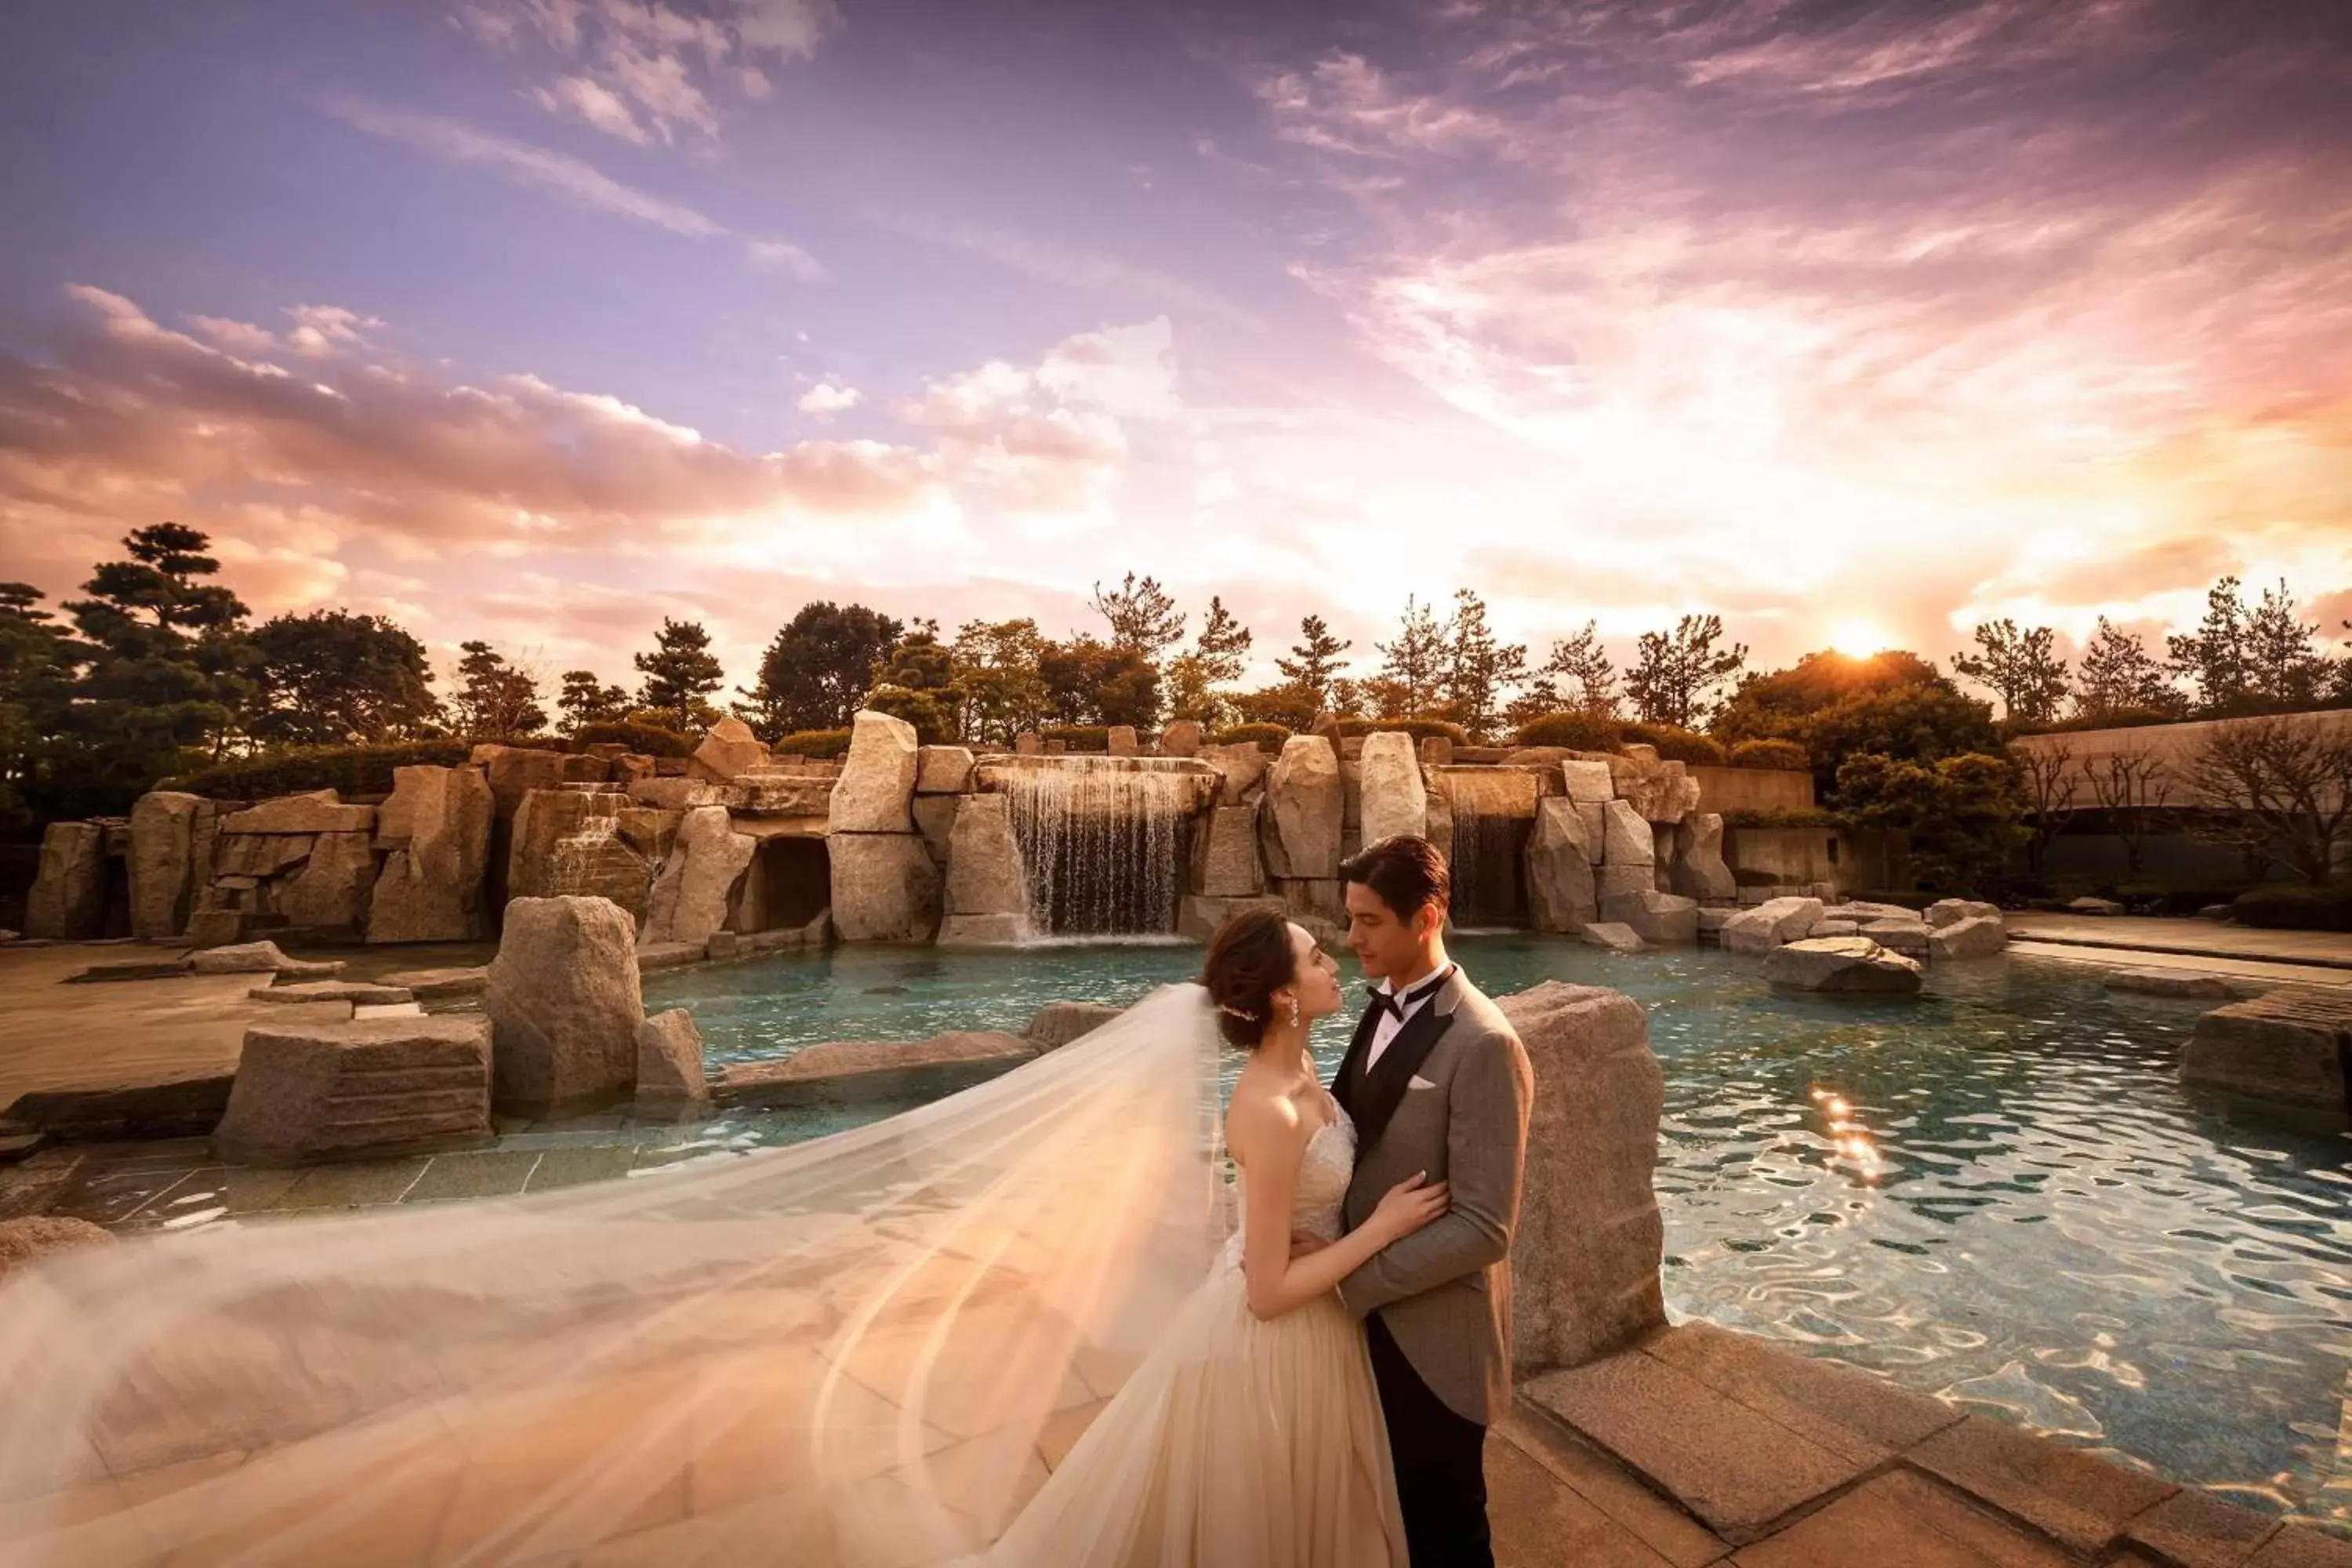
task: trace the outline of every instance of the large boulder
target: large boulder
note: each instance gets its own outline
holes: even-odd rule
[[[11,1273],[28,1267],[53,1254],[87,1246],[111,1246],[118,1241],[112,1234],[89,1220],[64,1216],[38,1215],[0,1220],[0,1281],[5,1281]]]
[[[1822,917],[1823,901],[1816,898],[1790,896],[1771,899],[1753,908],[1742,910],[1725,924],[1718,937],[1726,950],[1752,953],[1768,952],[1784,943],[1810,936]]]
[[[277,892],[277,910],[295,928],[359,931],[367,920],[376,873],[372,832],[322,832],[312,842],[312,850],[300,869]]]
[[[635,1032],[636,1047],[635,1101],[640,1105],[667,1110],[709,1100],[701,1039],[688,1010],[677,1007],[642,1019]]]
[[[1200,724],[1192,721],[1175,721],[1168,724],[1160,734],[1159,744],[1160,755],[1174,758],[1191,758],[1197,754],[1202,746],[1202,733]]]
[[[1427,792],[1412,735],[1400,731],[1379,731],[1366,737],[1359,760],[1361,782],[1360,819],[1361,841],[1368,845],[1394,835],[1425,836],[1427,826]]]
[[[1332,879],[1338,878],[1344,815],[1344,788],[1338,753],[1328,737],[1290,736],[1268,775],[1261,826],[1268,870],[1277,878]]]
[[[1907,919],[1888,918],[1870,921],[1860,924],[1858,934],[1876,942],[1884,947],[1910,958],[1924,960],[1930,956],[1932,932],[1926,924],[1915,918]]]
[[[1219,804],[1229,805],[1243,804],[1262,785],[1272,762],[1265,752],[1254,742],[1222,745],[1202,745],[1197,758],[1215,769],[1220,776]]]
[[[1029,910],[1028,885],[1021,849],[1012,825],[1009,797],[1000,794],[982,794],[964,799],[950,833],[946,879],[946,912],[950,915],[1026,915]]]
[[[2242,996],[2241,984],[2217,974],[2174,969],[2137,968],[2110,972],[2104,979],[2105,990],[2182,999],[2228,1001]]]
[[[1258,807],[1255,803],[1244,805],[1216,805],[1198,824],[1194,831],[1192,866],[1193,890],[1207,896],[1222,898],[1255,898],[1265,889],[1259,847]]]
[[[105,934],[105,828],[96,822],[52,822],[44,832],[37,878],[27,896],[25,935],[38,939],[84,942]]]
[[[1664,1082],[1641,1007],[1617,991],[1550,982],[1500,1000],[1499,1006],[1526,1046],[1534,1076],[1521,1212],[1512,1244],[1515,1377],[1584,1363],[1633,1342],[1665,1325],[1662,1290],[1663,1223],[1654,1186]]]
[[[1603,757],[1572,757],[1563,760],[1560,765],[1569,800],[1581,804],[1603,805],[1615,797],[1614,776],[1609,762]]]
[[[1650,824],[1630,802],[1615,798],[1604,804],[1602,816],[1603,832],[1601,862],[1612,867],[1653,866],[1655,860],[1655,839]]]
[[[689,760],[688,777],[717,782],[731,781],[745,773],[766,764],[771,758],[767,748],[740,719],[726,716],[711,726]]]
[[[320,980],[338,978],[347,967],[345,961],[302,961],[290,958],[271,941],[262,941],[196,951],[189,959],[189,968],[195,973],[271,973],[294,979]]]
[[[913,834],[856,833],[833,835],[828,840],[833,923],[843,942],[925,942],[935,934],[940,916],[941,888],[938,870],[920,837]]]
[[[1555,797],[1541,799],[1527,852],[1529,915],[1536,931],[1570,933],[1598,918],[1600,906],[1593,868],[1601,851],[1583,817],[1569,799]]]
[[[1652,945],[1696,944],[1698,933],[1698,907],[1695,900],[1650,889],[1616,894],[1601,901],[1601,912],[1603,921],[1623,925]]]
[[[1585,943],[1620,953],[1629,953],[1643,951],[1647,945],[1632,928],[1622,923],[1595,920],[1585,924],[1579,935]]]
[[[754,837],[735,831],[726,807],[709,805],[687,811],[673,847],[652,889],[645,925],[646,942],[703,944],[727,924],[738,891],[759,847]]]
[[[478,941],[489,932],[488,879],[495,807],[493,792],[482,770],[421,765],[395,769],[394,793],[380,809],[377,825],[378,847],[390,850],[373,886],[366,935],[371,943]]]
[[[636,1066],[635,1028],[644,1016],[634,929],[624,910],[602,898],[558,897],[516,900],[509,905],[499,951],[490,966],[482,1005],[493,1026],[493,1089],[498,1107],[530,1115],[630,1091]]]
[[[2337,1113],[2352,1112],[2352,1082],[2347,1082],[2347,1039],[2352,1039],[2352,996],[2336,987],[2284,987],[2252,999],[2212,1009],[2200,1017],[2182,1057],[2179,1074],[2182,1083],[2220,1089],[2256,1100],[2318,1109]]]
[[[1766,956],[1765,977],[1770,984],[1791,989],[1843,994],[1914,994],[1921,989],[1922,965],[1914,959],[1891,952],[1865,936],[1840,936],[1801,940],[1774,949]]]
[[[1263,908],[1289,916],[1290,910],[1282,897],[1271,894],[1258,897],[1215,897],[1189,894],[1180,900],[1178,933],[1184,940],[1206,944],[1227,920],[1245,908]]]
[[[1929,928],[1941,929],[1970,919],[2000,919],[2000,912],[1996,905],[1985,902],[1956,899],[1946,899],[1929,905],[1922,916]]]
[[[346,1023],[259,1026],[247,1031],[226,1110],[212,1138],[216,1156],[241,1164],[284,1165],[488,1142],[490,1138],[490,1025],[479,1016],[377,1017]]]
[[[1997,915],[1970,917],[1930,930],[1929,956],[1936,961],[1969,960],[1999,955],[2005,948],[2007,940],[2004,923]]]
[[[842,773],[830,794],[829,830],[834,833],[902,834],[913,831],[910,808],[919,773],[919,749],[915,728],[893,715],[864,710],[856,715],[851,745]]]
[[[1727,900],[1737,897],[1737,882],[1723,856],[1724,822],[1721,814],[1691,812],[1675,828],[1670,876],[1674,891],[1703,901]]]
[[[373,832],[375,825],[375,807],[362,804],[342,805],[335,789],[327,789],[271,799],[222,817],[218,830],[225,835],[312,835],[327,833]]]
[[[131,933],[135,938],[164,940],[183,934],[198,889],[209,885],[215,805],[203,797],[180,792],[154,791],[140,797],[131,813],[129,864]]]
[[[975,763],[972,752],[964,746],[928,745],[918,748],[917,795],[950,795],[961,794],[970,787]]]

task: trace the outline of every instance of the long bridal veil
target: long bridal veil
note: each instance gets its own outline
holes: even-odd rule
[[[0,1291],[0,1563],[685,1563],[758,1561],[867,1568],[951,1562],[986,1548],[1199,1282],[1228,1218],[1214,1160],[1217,1037],[1198,987],[1171,986],[1063,1049],[950,1099],[824,1141],[531,1198],[201,1231],[67,1254]]]

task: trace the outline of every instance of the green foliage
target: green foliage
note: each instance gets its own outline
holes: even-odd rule
[[[1239,678],[1254,637],[1223,605],[1221,597],[1213,596],[1192,649],[1169,661],[1165,673],[1166,693],[1170,717],[1213,725],[1223,721],[1232,700],[1217,688]]]
[[[2138,636],[2116,627],[2102,615],[2078,661],[2074,694],[2075,721],[2084,728],[2110,727],[2130,721],[2121,716],[2147,712],[2174,719],[2184,715],[2188,706],[2164,665],[2150,654]]]
[[[1424,712],[1444,696],[1450,660],[1448,630],[1438,622],[1430,607],[1410,595],[1394,641],[1375,645],[1384,658],[1378,679],[1388,689],[1379,700],[1384,714],[1406,715]]]
[[[825,759],[837,759],[846,755],[853,739],[854,730],[839,729],[797,731],[780,738],[771,746],[772,752],[780,756],[795,756]]]
[[[1491,629],[1484,599],[1469,589],[1455,594],[1454,611],[1444,628],[1445,647],[1443,689],[1445,705],[1459,720],[1463,728],[1482,742],[1493,733],[1508,692],[1527,679],[1527,647],[1501,641]]]
[[[1156,729],[1161,708],[1160,671],[1140,652],[1083,637],[1064,644],[1047,644],[1040,654],[1037,670],[1053,716],[1064,725],[1101,726],[1126,724],[1141,729]]]
[[[2352,931],[2352,887],[2287,885],[2258,888],[2241,894],[2231,902],[2232,918],[2241,924],[2259,929]]]
[[[304,746],[375,744],[427,734],[440,723],[441,705],[430,689],[430,668],[425,647],[406,631],[383,617],[321,610],[303,616],[280,615],[254,630],[256,692],[243,727],[263,743]]]
[[[1706,735],[1669,724],[1635,722],[1623,725],[1623,742],[1651,744],[1658,752],[1661,760],[1680,761],[1686,764],[1717,766],[1726,764],[1728,756],[1723,745]]]
[[[1801,740],[1804,724],[1811,716],[1849,699],[1913,686],[1950,686],[1932,663],[1905,650],[1885,650],[1862,658],[1827,650],[1806,655],[1790,668],[1748,676],[1708,728],[1711,733],[1727,744],[1753,739]]]
[[[1803,747],[1790,741],[1771,739],[1741,741],[1731,746],[1727,754],[1729,765],[1741,768],[1783,771],[1810,771],[1811,764],[1810,755]]]
[[[130,559],[100,564],[86,587],[90,598],[65,603],[82,641],[70,651],[75,678],[37,685],[27,709],[42,755],[32,780],[31,803],[35,815],[47,818],[124,810],[158,778],[219,755],[254,689],[248,675],[254,656],[244,628],[245,606],[226,587],[201,581],[217,571],[217,562],[202,553],[210,541],[196,530],[168,522],[134,531],[121,542]]]
[[[1034,619],[1023,618],[1000,622],[969,621],[960,627],[951,648],[961,709],[959,731],[968,741],[1008,744],[1021,732],[1034,731],[1049,717],[1049,696],[1037,670],[1047,644]]]
[[[79,661],[76,647],[39,603],[45,595],[28,584],[0,582],[0,839],[26,834],[34,826],[34,806],[49,758],[49,737],[40,715],[64,704]]]
[[[1742,808],[1722,814],[1727,826],[1759,829],[1790,828],[1822,829],[1849,831],[1862,825],[1850,814],[1816,808],[1798,810]]]
[[[956,708],[950,692],[913,689],[893,683],[876,684],[866,699],[866,708],[901,719],[916,730],[919,741],[924,744],[939,744],[955,740]]]
[[[280,795],[332,788],[346,795],[387,794],[394,788],[394,770],[411,765],[459,766],[469,761],[470,745],[459,741],[430,740],[374,745],[297,748],[225,763],[162,781],[153,786],[230,801],[257,801]]]
[[[1637,663],[1625,676],[1626,695],[1642,720],[1688,728],[1709,721],[1716,710],[1715,692],[1738,678],[1745,665],[1748,648],[1739,642],[1718,649],[1725,630],[1719,616],[1685,615],[1671,633],[1643,633],[1639,640]]]
[[[1424,717],[1395,719],[1370,719],[1359,717],[1336,721],[1337,732],[1343,738],[1359,737],[1383,731],[1403,731],[1415,739],[1444,738],[1458,747],[1472,744],[1471,735],[1463,725],[1445,720]]]
[[[573,749],[583,751],[596,745],[624,745],[632,752],[659,758],[689,758],[699,744],[699,738],[656,726],[616,720],[582,724],[572,735]]]
[[[1263,750],[1279,751],[1294,731],[1279,723],[1265,722],[1246,722],[1223,730],[1213,736],[1212,743],[1222,745],[1255,744]]]
[[[1547,714],[1522,724],[1514,738],[1520,747],[1547,746],[1594,752],[1617,752],[1624,741],[1625,723],[1609,715],[1588,711],[1563,711]]]
[[[709,634],[699,623],[665,617],[654,652],[633,655],[633,664],[644,678],[638,699],[641,707],[667,716],[671,727],[681,730],[704,729],[716,719],[706,700],[723,684],[723,670],[719,659],[709,652]]]
[[[833,729],[847,725],[865,702],[877,668],[889,661],[906,627],[898,621],[862,605],[819,601],[803,605],[774,637],[762,656],[757,686],[742,694],[747,700],[738,711],[759,735],[767,738],[792,731]]]
[[[1309,731],[1324,706],[1311,690],[1302,682],[1293,682],[1233,697],[1230,704],[1245,725],[1280,728],[1286,733]]]
[[[1988,897],[1997,887],[2006,860],[2029,837],[2022,824],[2024,804],[2015,766],[2003,756],[1969,752],[1924,762],[1871,752],[1848,754],[1837,771],[1837,798],[1842,811],[1862,826],[1899,830],[1906,835],[1913,870],[1923,888]]]
[[[1616,669],[1598,639],[1597,622],[1590,619],[1569,639],[1556,640],[1546,662],[1535,670],[1526,690],[1508,707],[1505,717],[1519,727],[1557,712],[1581,712],[1613,718],[1619,703]]]
[[[940,639],[935,623],[922,622],[915,632],[900,640],[888,660],[875,670],[875,682],[864,704],[874,710],[889,713],[913,725],[923,744],[937,744],[957,739],[961,706],[951,651]]]

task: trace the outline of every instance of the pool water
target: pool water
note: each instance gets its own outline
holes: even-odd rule
[[[1773,993],[1754,961],[1705,950],[1615,955],[1555,938],[1464,937],[1454,953],[1490,995],[1555,979],[1613,986],[1643,1004],[1666,1085],[1656,1185],[1664,1215],[1669,1308],[1822,1352],[2043,1433],[2345,1531],[2352,1527],[2352,1135],[2294,1130],[2179,1089],[2172,1073],[2198,1005],[2104,992],[2095,968],[2016,959],[1936,971],[1919,999],[1834,999]],[[1197,946],[1072,946],[995,955],[855,946],[649,977],[647,1006],[690,1005],[715,1062],[783,1055],[824,1040],[917,1038],[952,1029],[1018,1029],[1046,1001],[1126,1001],[1198,970]],[[1340,1016],[1318,1028],[1318,1058],[1335,1066],[1352,1020]],[[738,1147],[831,1130],[793,1123],[737,1131]]]

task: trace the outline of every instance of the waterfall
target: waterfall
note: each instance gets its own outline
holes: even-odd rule
[[[1005,767],[1000,774],[1015,837],[1022,852],[1033,921],[1039,931],[1060,936],[1172,932],[1184,882],[1190,818],[1201,801],[1199,770],[1177,770],[1143,759],[1086,756],[1038,759],[1040,765]]]
[[[635,918],[643,918],[659,868],[627,845],[619,835],[619,811],[632,803],[626,795],[608,790],[580,791],[579,819],[572,830],[556,837],[549,848],[547,887],[550,894],[602,896],[620,906]]]
[[[1454,890],[1451,918],[1460,927],[1524,926],[1528,921],[1525,858],[1533,826],[1538,785],[1534,774],[1521,770],[1489,767],[1458,767],[1440,771],[1453,813],[1450,866]]]

